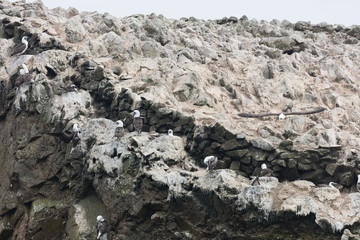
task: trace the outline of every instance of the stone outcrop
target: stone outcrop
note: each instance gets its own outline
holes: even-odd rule
[[[116,18],[106,14],[80,12],[73,8],[48,10],[40,1],[31,3],[1,1],[0,9],[0,239],[94,239],[96,215],[101,215],[109,221],[109,239],[337,239],[359,239],[360,195],[355,186],[360,169],[359,150],[359,71],[359,27],[298,22],[249,20],[246,16],[207,21],[191,18],[172,20],[154,14]],[[276,117],[240,118],[237,113],[291,112],[313,110],[322,107],[327,108],[324,112],[312,115],[287,116],[283,121]],[[34,83],[14,87],[21,63],[27,64]],[[25,35],[29,37],[29,48],[22,56],[10,57],[11,49]],[[260,166],[264,163],[274,171],[272,177],[260,177],[260,185],[252,186],[249,177],[260,173]],[[131,113],[135,109],[140,111],[144,123],[141,135],[134,132]],[[203,158],[210,155],[218,156],[219,161],[214,171],[206,172]],[[119,141],[114,137],[115,121],[120,119],[124,122],[125,134]],[[78,144],[65,136],[76,122],[80,127]],[[315,186],[329,181],[338,182],[338,189]],[[168,129],[173,129],[174,136],[167,136]],[[71,85],[77,86],[76,92],[68,90]]]

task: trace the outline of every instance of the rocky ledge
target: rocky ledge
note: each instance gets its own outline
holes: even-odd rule
[[[193,18],[174,20],[155,15],[136,15],[119,19],[106,14],[79,12],[75,9],[47,9],[40,1],[32,3],[0,1],[0,34],[0,235],[0,239],[89,239],[95,236],[96,215],[102,215],[109,223],[108,239],[340,239],[360,239],[360,193],[356,190],[357,177],[360,173],[359,147],[359,68],[359,26],[346,27],[339,25],[282,22],[275,20],[267,22],[234,17],[206,21]],[[141,135],[135,133],[130,114],[136,108],[145,120]],[[21,64],[27,64],[32,80],[31,84],[16,85]],[[258,185],[251,185],[250,176],[259,174],[263,163],[273,170],[272,177],[260,177]],[[10,56],[13,48],[24,36],[28,37],[28,48],[22,55]],[[76,123],[80,126],[80,142],[76,144],[64,136]],[[215,170],[207,172],[202,159],[209,155],[217,156],[219,160]],[[277,117],[243,118],[236,113],[264,114],[285,113],[285,120]],[[119,141],[114,137],[115,121],[120,119],[124,122],[125,134]],[[310,115],[288,115],[325,107],[323,112]],[[316,186],[330,181],[339,183],[337,189]],[[174,136],[167,136],[167,129],[173,129]]]

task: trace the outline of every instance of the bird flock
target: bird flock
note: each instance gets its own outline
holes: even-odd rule
[[[34,82],[27,66],[25,63],[22,63],[20,67],[19,74],[15,81],[14,85],[17,89],[18,88],[23,85],[29,85],[31,86]],[[21,42],[14,47],[10,57],[18,57],[24,53],[25,53],[28,48],[29,44],[27,36],[23,36]],[[69,86],[61,87],[67,92],[78,92],[75,85],[73,84]]]
[[[19,71],[19,75],[15,81],[15,87],[17,88],[24,84],[32,84],[33,82],[29,71],[25,63],[22,63]],[[108,222],[100,215],[96,217],[97,224],[96,228],[97,232],[97,239],[102,240],[106,240],[107,238]],[[260,185],[260,177],[270,177],[273,172],[264,162],[261,166],[261,172],[256,176],[251,176],[251,184],[252,186],[256,184]],[[138,135],[142,134],[143,122],[143,118],[138,110],[134,110],[131,114],[133,117],[133,126]],[[28,48],[28,36],[23,36],[20,44],[16,45],[11,53],[11,57],[15,56],[19,56],[25,52]],[[63,135],[67,138],[72,140],[74,146],[76,146],[81,140],[79,135],[80,131],[79,125],[75,123],[70,134],[63,132]],[[215,156],[206,156],[203,161],[206,166],[206,171],[211,172],[214,170],[218,162],[218,158]],[[114,136],[119,142],[125,133],[124,124],[122,120],[116,121],[116,126]],[[286,116],[284,113],[276,114],[244,114],[237,114],[242,117],[259,117],[277,115],[279,120],[284,120]],[[67,92],[78,92],[75,85],[71,85],[66,87],[61,87]],[[330,181],[329,185],[323,184],[316,185],[319,187],[326,187],[335,188],[336,183]],[[312,111],[297,113],[292,114],[311,114],[320,112],[326,109],[320,109]],[[356,188],[360,193],[360,174],[358,177]],[[173,136],[173,130],[169,129],[168,132],[168,136]]]
[[[31,76],[27,67],[24,62],[21,64],[21,68],[19,71],[19,76],[16,78],[15,83],[15,87],[17,88],[23,84],[32,84],[33,82],[31,78]],[[11,57],[15,56],[19,56],[25,52],[28,48],[28,37],[23,35],[21,43],[15,46],[10,56]]]
[[[79,137],[80,130],[79,126],[76,122],[75,125],[74,123],[72,129],[69,134],[68,132],[70,131],[63,131],[62,133],[62,137],[69,140],[73,142],[73,144],[74,148],[78,144],[80,140],[80,135]],[[135,110],[130,114],[133,118],[133,125],[134,129],[138,135],[141,135],[143,126],[143,118],[140,114],[139,110]],[[118,120],[115,122],[116,126],[114,136],[119,142],[123,136],[124,136],[125,132],[124,124],[122,120]],[[168,129],[167,135],[169,136],[173,136],[173,131],[172,129]],[[154,138],[160,136],[160,135],[156,134],[158,135],[152,135],[148,137],[150,138]]]

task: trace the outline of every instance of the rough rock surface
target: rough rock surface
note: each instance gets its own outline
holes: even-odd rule
[[[102,215],[109,223],[109,239],[340,239],[360,239],[360,194],[355,187],[360,168],[359,147],[359,128],[360,106],[359,96],[360,28],[302,22],[248,20],[246,16],[204,21],[195,18],[167,19],[160,15],[135,15],[119,19],[106,14],[80,12],[73,8],[48,10],[40,1],[31,3],[0,1],[0,239],[94,239],[96,215]],[[321,108],[327,108],[324,112],[312,115],[289,115],[281,122],[277,117],[241,118],[236,113],[300,112]],[[25,62],[35,83],[14,88],[19,68]],[[25,35],[29,37],[29,48],[23,55],[10,57],[12,48]],[[251,186],[249,176],[259,174],[263,163],[273,170],[273,177],[260,177],[260,185]],[[144,122],[143,131],[140,135],[134,132],[131,111],[139,109]],[[215,171],[205,172],[203,157],[213,154],[220,159]],[[68,132],[76,122],[80,127],[80,142],[76,144],[63,136],[63,132]],[[120,119],[124,122],[125,134],[119,141],[114,136],[115,122]],[[338,183],[338,189],[314,186],[331,181]],[[76,85],[78,91],[65,91],[72,84]],[[165,134],[170,127],[174,132],[173,138]]]

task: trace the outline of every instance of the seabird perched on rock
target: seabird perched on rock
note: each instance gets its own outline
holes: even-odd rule
[[[100,215],[98,215],[96,221],[97,219],[97,228],[96,226],[97,232],[97,239],[103,240],[107,240],[107,231],[108,225],[106,220]]]
[[[59,132],[50,132],[46,133],[55,136],[60,137],[61,140],[67,143],[71,142],[72,140],[73,144],[73,148],[74,147],[79,143],[80,139],[79,135],[80,131],[79,125],[77,124],[73,124],[72,128],[67,130],[63,130]]]
[[[357,188],[357,189],[360,193],[360,175],[358,175]]]
[[[121,120],[117,120],[119,121],[116,121],[117,127],[116,126],[114,137],[118,138],[117,139],[117,141],[118,139],[119,141],[124,134],[124,130],[123,123]]]
[[[173,135],[173,130],[169,129],[167,133],[168,134],[162,133],[154,133],[150,132],[148,136],[151,141],[160,137],[168,136],[172,137]]]
[[[74,125],[73,123],[73,132],[75,133],[79,133],[80,129],[79,130],[79,125],[75,123]]]
[[[327,184],[319,184],[316,186],[321,187],[329,187],[335,189],[337,189],[334,185],[338,184],[334,182],[330,182],[327,186]]]
[[[207,166],[207,167],[206,171],[210,171],[214,169],[218,161],[218,158],[214,156],[207,156],[206,158],[205,156],[204,162]]]
[[[329,185],[330,188],[337,189],[334,185],[338,184],[334,182],[330,182]]]
[[[135,110],[132,112],[133,118],[134,116],[133,123],[135,130],[139,133],[137,134],[141,134],[142,129],[143,125],[143,121],[141,117],[140,116],[140,112],[137,110]]]
[[[73,126],[73,130],[72,139],[73,145],[74,147],[77,146],[77,145],[80,141],[79,133],[80,131],[78,124],[75,123]]]
[[[26,65],[24,64],[20,65],[23,67],[19,70],[19,74],[21,74],[16,78],[15,82],[15,86],[18,87],[22,84],[25,83],[30,83],[32,82],[31,78],[31,74],[30,76],[29,71]]]
[[[173,136],[173,131],[174,130],[170,129],[168,131],[168,136]]]
[[[14,47],[13,51],[11,55],[12,56],[16,55],[17,54],[21,55],[23,53],[27,50],[28,46],[28,40],[27,42],[28,37],[27,36],[23,36],[22,38],[22,42]]]
[[[76,85],[72,84],[70,86],[60,87],[63,89],[67,92],[77,92],[78,94],[78,91]]]
[[[261,176],[269,176],[271,175],[273,171],[270,169],[268,169],[266,164],[264,162],[261,166],[261,170],[262,169],[260,173]]]
[[[280,113],[279,116],[279,120],[284,120],[286,116],[285,115],[284,113]]]
[[[266,164],[264,162],[261,166],[261,171],[259,176],[255,176],[250,176],[251,180],[251,184],[252,186],[255,185],[256,182],[260,185],[259,177],[265,177],[263,176],[269,177],[272,173],[273,171],[270,169],[268,169]]]

